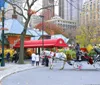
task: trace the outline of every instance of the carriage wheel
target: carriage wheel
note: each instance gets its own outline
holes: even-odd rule
[[[82,69],[82,65],[81,62],[75,62],[74,61],[73,66],[75,69],[80,69],[78,70]]]
[[[95,69],[100,70],[100,61],[98,61],[93,64],[93,65]]]

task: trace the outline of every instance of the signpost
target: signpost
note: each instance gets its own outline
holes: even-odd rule
[[[1,62],[1,66],[5,66],[4,57],[4,8],[5,0],[0,0],[0,9],[2,12],[2,29],[3,27],[2,32],[2,57]]]

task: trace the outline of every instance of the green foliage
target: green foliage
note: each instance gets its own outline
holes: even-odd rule
[[[87,42],[86,37],[86,35],[82,34],[81,35],[77,35],[76,38],[77,42],[79,42],[82,47],[86,46]]]
[[[88,56],[94,57],[92,56],[96,55],[96,52],[93,50],[91,50],[88,54]]]
[[[92,44],[100,42],[99,41],[99,39],[97,39],[97,36],[94,36],[98,34],[98,27],[94,27],[91,25],[89,26],[82,26],[78,29],[77,29],[76,42],[80,43],[81,45],[85,47],[86,46],[89,44]]]
[[[63,52],[68,56],[66,57],[70,57],[70,59],[75,59],[76,57],[76,52],[73,50],[69,50],[59,49],[59,52]]]
[[[66,50],[66,54],[69,54],[70,55],[72,59],[76,58],[76,52],[72,50]]]

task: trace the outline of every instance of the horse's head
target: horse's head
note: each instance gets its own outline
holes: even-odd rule
[[[64,58],[66,58],[66,54],[62,52],[61,51],[61,56]]]
[[[61,52],[57,52],[55,56],[55,57],[59,59],[64,60],[66,59],[66,57],[65,53]]]
[[[40,55],[44,55],[45,53],[46,52],[42,51],[41,50]]]

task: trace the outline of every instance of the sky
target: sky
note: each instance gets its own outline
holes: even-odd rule
[[[42,0],[38,0],[34,5],[32,8],[32,9],[36,11],[42,7]],[[36,14],[40,14],[41,11],[40,11]]]
[[[33,10],[37,10],[41,8],[42,6],[42,0],[38,0],[34,5],[33,9],[32,7]],[[55,12],[56,15],[58,15],[58,6],[55,6],[56,11]],[[55,4],[59,3],[57,1],[59,0],[55,0]],[[86,1],[88,0],[83,0],[83,3]],[[37,13],[38,14],[40,14],[41,11]]]
[[[41,8],[42,6],[42,0],[38,0],[34,5],[35,6],[31,8],[34,10],[37,10]],[[55,6],[56,12],[55,10],[56,15],[58,13],[57,9],[58,10],[57,6]],[[55,0],[55,4],[56,4],[58,0]],[[38,13],[39,14],[41,11]]]

